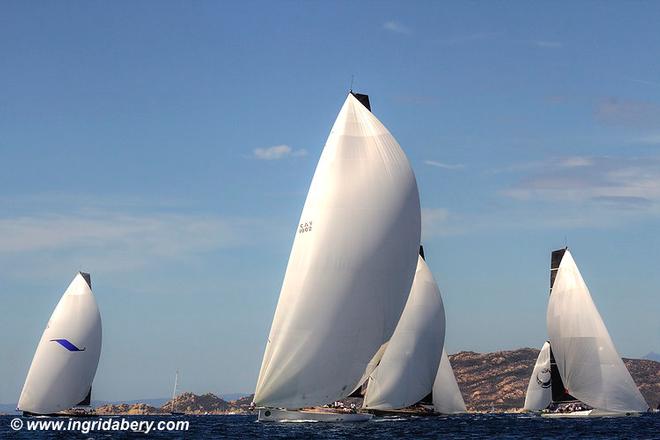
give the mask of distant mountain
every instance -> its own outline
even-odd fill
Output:
[[[649,352],[648,354],[643,357],[643,359],[651,360],[655,361],[660,362],[660,354],[653,352]]]
[[[489,353],[461,352],[449,356],[451,363],[468,410],[494,411],[510,410],[522,408],[529,379],[539,352],[537,349],[523,348],[522,349]],[[624,362],[647,402],[653,409],[660,403],[660,362],[649,360],[623,358]]]

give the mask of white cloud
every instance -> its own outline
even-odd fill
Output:
[[[614,97],[610,97],[599,102],[596,107],[594,113],[595,118],[600,122],[607,124],[614,125],[637,127],[660,127],[660,107],[655,103],[648,101],[644,101],[624,99],[619,99]]]
[[[462,164],[448,164],[432,160],[425,160],[424,163],[428,165],[444,169],[452,170],[456,170],[465,168],[466,167]]]
[[[571,157],[560,160],[551,160],[545,166],[501,193],[511,198],[523,201],[539,201],[577,204],[582,207],[586,203],[604,205],[613,208],[643,210],[655,213],[660,203],[660,158],[650,157],[644,158],[600,157]]]
[[[648,145],[660,145],[660,134],[651,134],[643,136],[633,139],[632,138],[632,143]]]
[[[412,33],[411,29],[404,25],[396,21],[388,21],[383,24],[383,28],[388,31],[401,34],[405,34],[408,35]]]
[[[256,148],[253,152],[253,157],[259,160],[277,160],[282,159],[288,157],[301,157],[307,155],[307,151],[304,149],[293,150],[290,146],[286,145],[277,145],[272,147],[264,148]]]

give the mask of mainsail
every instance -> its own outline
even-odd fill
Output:
[[[400,319],[378,366],[370,376],[364,401],[364,408],[371,409],[386,410],[403,408],[417,403],[429,393],[433,386],[443,350],[445,331],[445,314],[440,292],[431,272],[421,255],[418,259],[417,268],[408,299]]]
[[[325,404],[344,397],[354,390],[372,357],[391,336],[403,310],[415,271],[421,226],[419,196],[415,178],[405,155],[394,138],[382,124],[353,94],[349,94],[334,124],[317,166],[299,222],[265,351],[254,399],[255,405],[293,409]]]
[[[547,323],[552,352],[557,364],[557,368],[567,390],[571,395],[594,408],[624,412],[640,412],[648,410],[648,406],[629,373],[617,351],[570,252],[566,249],[556,274],[552,288],[547,314]]]
[[[89,274],[78,273],[65,292],[56,307],[40,340],[19,399],[18,409],[25,412],[40,414],[49,414],[68,409],[88,400],[100,356],[102,335],[100,314],[92,291]]]
[[[458,385],[446,351],[443,349],[440,363],[436,377],[433,386],[433,390],[432,394],[434,410],[435,412],[445,414],[452,414],[463,413],[467,411],[465,403]]]
[[[537,411],[542,410],[548,407],[552,401],[552,386],[550,362],[550,342],[545,342],[539,354],[530,378],[525,398],[524,409],[530,411]]]

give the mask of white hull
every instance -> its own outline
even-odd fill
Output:
[[[352,413],[336,412],[329,410],[325,411],[315,410],[300,410],[270,409],[259,409],[258,417],[258,421],[267,422],[365,422],[371,419],[374,415],[366,413]]]
[[[547,418],[576,418],[599,417],[626,417],[637,416],[641,415],[637,412],[620,412],[610,411],[599,409],[593,409],[589,410],[577,411],[572,412],[558,413],[541,413],[541,416]]]

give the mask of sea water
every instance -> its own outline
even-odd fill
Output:
[[[514,439],[544,438],[579,439],[660,439],[660,413],[649,413],[637,417],[566,419],[546,419],[535,415],[523,414],[474,414],[412,418],[397,417],[375,418],[368,422],[360,423],[261,423],[252,415],[198,416],[116,416],[111,418],[118,422],[122,420],[140,422],[166,422],[187,421],[189,426],[186,431],[158,431],[154,429],[149,433],[126,430],[105,431],[95,430],[85,433],[68,431],[27,431],[27,421],[38,419],[15,416],[0,416],[0,439],[108,439],[112,438],[137,439],[207,439],[211,438],[242,439],[266,438],[281,439],[348,439],[398,439],[402,438],[419,439],[431,438],[436,439],[474,439],[491,438]],[[11,421],[18,417],[23,423],[21,430],[13,430],[20,424]],[[78,420],[107,420],[108,416]],[[40,418],[37,420],[57,420],[50,418]]]

